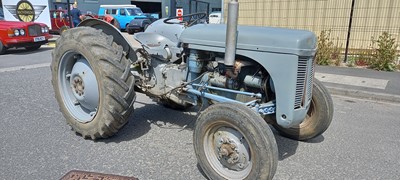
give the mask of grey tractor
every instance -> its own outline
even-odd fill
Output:
[[[204,109],[197,118],[193,132],[194,150],[199,164],[208,178],[213,179],[272,179],[276,171],[278,160],[278,149],[271,127],[284,136],[297,140],[307,140],[322,134],[330,125],[333,115],[333,107],[332,100],[327,90],[314,76],[316,45],[316,36],[309,31],[267,27],[244,26],[238,25],[238,0],[230,0],[228,7],[227,24],[204,24],[205,13],[199,13],[184,15],[183,20],[173,17],[158,20],[150,25],[144,32],[135,34],[134,38],[140,43],[141,47],[135,47],[113,26],[103,21],[95,19],[84,20],[78,27],[64,32],[58,40],[52,55],[52,83],[59,106],[67,122],[74,130],[85,138],[97,139],[111,137],[126,124],[133,110],[136,94],[140,92],[168,107],[179,109],[185,109],[197,105]]]

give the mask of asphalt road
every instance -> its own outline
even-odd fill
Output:
[[[137,177],[141,179],[205,179],[197,165],[197,161],[194,154],[192,142],[193,125],[196,118],[196,109],[186,112],[175,111],[157,105],[144,95],[139,94],[135,106],[135,111],[130,118],[130,122],[114,137],[99,141],[86,140],[77,135],[67,126],[55,100],[53,90],[50,82],[51,76],[48,65],[51,60],[51,48],[42,48],[38,51],[32,52],[19,51],[10,52],[0,57],[0,179],[58,179],[71,170],[81,170]],[[284,138],[275,133],[275,137],[279,148],[279,164],[275,179],[400,179],[400,110],[400,105],[333,96],[335,109],[334,119],[329,129],[321,136],[307,142],[299,142]],[[184,125],[189,125],[186,129],[182,130]]]

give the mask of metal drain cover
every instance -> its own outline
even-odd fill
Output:
[[[105,174],[93,172],[84,171],[72,170],[62,177],[61,180],[100,180],[98,179],[105,180],[138,180],[138,178],[132,177],[122,176],[109,174]]]

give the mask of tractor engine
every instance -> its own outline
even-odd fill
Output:
[[[188,49],[184,49],[182,57],[178,60],[173,62],[169,61],[161,56],[147,54],[144,50],[138,53],[138,61],[133,65],[136,69],[132,71],[138,80],[136,84],[142,92],[146,93],[147,95],[156,99],[168,99],[178,104],[188,104],[197,105],[197,99],[179,89],[191,82],[192,87],[197,88],[201,86],[200,84],[206,84],[214,88],[209,88],[210,93],[222,96],[244,102],[248,102],[257,98],[255,97],[247,96],[226,91],[219,91],[219,88],[229,89],[239,91],[251,92],[263,94],[263,102],[266,102],[273,93],[267,94],[269,92],[273,92],[273,88],[271,89],[272,82],[268,75],[262,67],[256,63],[246,59],[237,59],[232,69],[233,74],[228,74],[227,68],[224,64],[223,53],[215,53],[198,50]]]

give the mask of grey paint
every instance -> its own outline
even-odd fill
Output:
[[[79,24],[80,28],[82,26],[92,27],[98,29],[100,29],[106,34],[113,36],[113,41],[122,46],[124,51],[127,52],[128,52],[129,59],[134,62],[135,61],[137,60],[137,55],[136,57],[135,49],[131,48],[134,46],[120,33],[120,31],[110,24],[102,20],[94,19],[88,19],[83,21]]]
[[[299,56],[313,56],[316,49],[316,37],[313,33],[309,31],[267,27],[247,26],[242,26],[238,25],[238,33],[237,48],[246,50],[270,52],[291,54],[295,54]],[[186,29],[182,34],[180,38],[183,43],[188,43],[192,45],[201,45],[225,48],[226,28],[226,24],[199,24]]]
[[[277,28],[246,26],[238,26],[238,37],[236,54],[244,56],[254,60],[264,67],[269,73],[274,82],[274,86],[276,94],[276,117],[279,125],[286,127],[296,125],[302,122],[307,112],[307,106],[294,110],[295,90],[296,89],[298,60],[299,56],[314,56],[316,49],[316,37],[312,32]],[[226,25],[222,24],[200,24],[189,28],[182,32],[180,39],[182,43],[187,43],[190,49],[194,49],[225,53],[225,39]],[[282,118],[283,114],[287,118]]]

